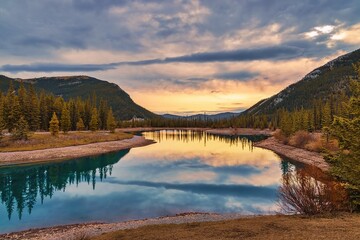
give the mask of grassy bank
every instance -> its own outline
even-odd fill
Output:
[[[28,151],[33,150],[38,150],[63,147],[83,145],[92,143],[112,141],[127,139],[132,137],[133,135],[121,132],[112,133],[101,131],[97,132],[70,132],[66,134],[61,133],[58,137],[54,137],[48,133],[36,133],[31,135],[27,141],[21,140],[17,141],[13,141],[7,136],[2,139],[0,145],[0,152]]]
[[[179,224],[154,225],[142,227],[135,229],[122,230],[101,235],[91,239],[102,240],[112,240],[119,239],[123,240],[132,239],[144,240],[149,239],[165,240],[170,239],[190,239],[194,240],[217,239],[343,239],[360,239],[360,214],[347,214],[334,217],[315,217],[289,216],[263,216],[216,222],[208,222]]]

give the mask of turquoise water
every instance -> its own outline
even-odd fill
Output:
[[[238,137],[222,137],[199,132],[183,131],[142,132],[146,138],[153,139],[158,143],[143,147],[125,150],[114,153],[60,162],[37,165],[0,168],[0,192],[1,196],[0,213],[1,220],[0,232],[8,232],[40,227],[94,221],[116,221],[163,216],[186,212],[210,212],[227,213],[234,212],[246,214],[268,214],[278,210],[277,193],[283,173],[293,166],[272,152],[252,146],[254,138]]]

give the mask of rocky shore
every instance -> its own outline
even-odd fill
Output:
[[[280,155],[287,157],[293,161],[305,164],[305,165],[314,166],[324,171],[329,171],[329,164],[325,160],[323,156],[319,153],[306,150],[287,145],[281,143],[273,137],[271,137],[259,142],[253,144],[257,147],[268,149]]]

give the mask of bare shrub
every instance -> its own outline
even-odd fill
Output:
[[[339,151],[339,144],[338,140],[334,139],[332,139],[329,141],[324,143],[324,148],[331,152],[335,152]]]
[[[321,136],[322,135],[316,134],[318,135],[313,134],[311,140],[307,143],[306,143],[304,147],[305,149],[310,151],[321,152],[324,147],[324,142]]]
[[[309,132],[302,130],[298,131],[294,134],[294,135],[290,137],[289,142],[290,145],[301,148],[305,148],[305,145],[312,141],[313,137]]]
[[[283,133],[280,129],[278,129],[274,132],[273,136],[279,141],[284,144],[287,144],[288,143],[288,139]]]
[[[324,213],[332,213],[338,211],[348,210],[348,198],[345,190],[341,184],[330,179],[320,171],[312,166],[307,168],[298,170],[283,175],[283,184],[279,189],[279,194],[280,206],[283,212],[295,214],[297,213],[309,215],[312,215]]]

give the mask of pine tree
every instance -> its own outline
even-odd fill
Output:
[[[84,118],[83,120],[86,128],[89,129],[89,127],[91,119],[91,115],[92,111],[90,98],[89,98],[85,101],[84,108]]]
[[[76,125],[76,129],[77,131],[81,131],[85,130],[85,126],[83,121],[82,118],[79,118],[79,119]]]
[[[20,85],[18,92],[18,96],[20,107],[20,111],[28,122],[29,122],[28,118],[28,110],[27,93],[25,88],[23,82],[21,82]]]
[[[68,109],[67,104],[64,104],[63,107],[61,117],[61,128],[64,133],[67,133],[71,128],[71,124],[70,113]]]
[[[61,117],[61,113],[64,105],[65,103],[64,99],[61,97],[57,97],[54,102],[53,105],[53,111],[55,111],[56,115]]]
[[[29,124],[30,129],[33,131],[35,131],[39,129],[40,123],[40,111],[38,99],[37,95],[34,88],[32,84],[31,84],[29,89],[28,98],[27,103],[28,101],[27,112],[28,116],[27,120]]]
[[[5,124],[3,116],[3,102],[1,98],[0,101],[0,140],[2,139],[3,135],[3,131],[5,128],[6,127]]]
[[[29,128],[28,124],[24,117],[22,115],[17,122],[14,127],[15,127],[13,132],[12,133],[12,139],[17,140],[28,140]]]
[[[113,112],[111,108],[110,109],[108,112],[107,119],[107,130],[108,130],[112,133],[116,132],[115,131],[116,125],[116,121],[113,115]]]
[[[93,108],[91,116],[91,118],[90,122],[89,127],[91,131],[95,131],[98,130],[98,116],[97,109],[95,108]]]
[[[280,113],[280,128],[284,134],[286,136],[290,136],[293,132],[293,123],[292,118],[289,112],[285,110],[282,110]]]
[[[49,107],[50,107],[47,100],[48,99],[45,93],[41,91],[40,96],[39,104],[40,120],[39,118],[40,122],[39,129],[44,130],[48,130],[49,128]]]
[[[322,113],[322,127],[329,127],[331,125],[332,121],[331,110],[331,106],[330,101],[327,101],[325,105],[323,106]]]
[[[56,136],[58,136],[59,132],[59,121],[55,112],[54,112],[50,122],[49,125],[50,125],[49,130],[51,134],[51,135]]]
[[[360,82],[352,81],[351,86],[353,94],[348,104],[349,105],[347,117],[335,116],[333,124],[331,126],[330,130],[333,136],[339,140],[340,150],[335,154],[327,156],[327,160],[331,163],[331,172],[341,181],[345,183],[350,195],[350,200],[356,210],[360,210],[360,140],[359,136],[360,130]]]
[[[106,129],[107,127],[107,120],[108,112],[108,108],[107,104],[105,100],[100,100],[99,109],[99,128],[102,129]]]
[[[3,114],[6,127],[10,132],[12,131],[14,127],[20,116],[20,105],[12,82],[10,82],[9,88],[5,99],[4,110]]]

